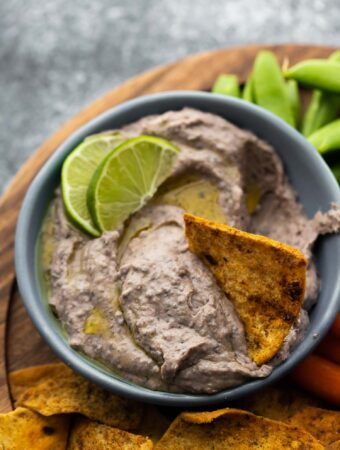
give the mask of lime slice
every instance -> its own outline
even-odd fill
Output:
[[[129,215],[143,207],[155,193],[159,185],[171,174],[179,149],[170,142],[160,138],[148,136],[141,136],[126,141],[109,154],[98,167],[90,183],[88,191],[88,205],[93,221],[101,231],[107,231],[115,229],[127,219]]]
[[[113,130],[107,130],[109,131],[105,131],[97,133],[87,136],[84,140],[84,142],[88,142],[91,141],[96,140],[99,138],[121,138],[120,140],[122,143],[123,139],[122,135],[119,131]]]
[[[62,194],[65,207],[68,214],[75,224],[83,230],[94,236],[99,236],[100,232],[96,227],[93,222],[87,206],[87,190],[91,179],[98,166],[108,153],[123,141],[122,134],[114,132],[92,136],[87,138],[70,153],[64,162],[62,169],[61,180]]]

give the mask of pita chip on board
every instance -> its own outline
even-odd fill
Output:
[[[202,450],[224,450],[231,449],[235,450],[264,449],[286,450],[290,449],[299,450],[320,450],[324,448],[312,435],[300,428],[287,425],[282,422],[270,420],[245,411],[227,408],[211,412],[195,413],[181,413],[174,421],[156,446],[156,450]]]
[[[27,373],[23,370],[11,374],[10,381],[14,387],[14,392],[18,394],[16,405],[26,407],[46,416],[58,414],[66,414],[77,413],[110,426],[115,426],[124,430],[131,430],[136,428],[141,421],[143,410],[143,404],[119,397],[106,391],[81,377],[66,366],[61,371],[59,365],[50,365],[54,367],[37,367],[34,375],[34,368],[30,368]],[[28,388],[24,389],[25,382]]]
[[[68,435],[70,417],[66,416],[57,416],[45,417],[33,411],[19,407],[16,410],[6,414],[0,414],[0,448],[7,450],[66,450]]]
[[[146,437],[134,434],[112,427],[94,422],[84,418],[78,418],[73,426],[69,442],[68,450],[149,450],[153,448],[152,441]]]

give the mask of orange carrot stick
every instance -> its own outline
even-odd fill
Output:
[[[340,338],[340,312],[336,317],[336,318],[331,328],[330,333],[336,337]]]
[[[333,336],[329,333],[322,341],[315,351],[316,353],[337,364],[340,365],[340,338]]]
[[[301,387],[330,402],[335,404],[340,405],[340,366],[317,355],[311,354],[290,373],[290,378]]]

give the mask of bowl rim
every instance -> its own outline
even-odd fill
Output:
[[[42,167],[30,185],[25,196],[18,218],[15,240],[15,265],[18,286],[26,309],[37,330],[49,346],[67,365],[86,378],[110,391],[123,396],[144,402],[170,406],[191,407],[212,405],[237,399],[250,394],[273,383],[285,375],[299,362],[312,351],[326,333],[331,325],[335,310],[339,310],[340,302],[340,279],[336,282],[331,300],[318,325],[318,332],[313,339],[308,341],[308,345],[304,345],[305,339],[297,346],[298,354],[294,351],[282,364],[276,367],[268,377],[252,380],[241,385],[212,394],[183,394],[152,390],[127,381],[116,378],[103,372],[86,361],[78,352],[67,345],[56,330],[44,306],[41,291],[39,297],[35,297],[34,286],[38,282],[28,275],[29,254],[27,242],[30,238],[30,227],[26,225],[32,220],[33,212],[31,204],[39,201],[40,193],[48,179],[48,175],[54,172],[56,165],[61,164],[67,153],[73,149],[78,142],[91,133],[102,123],[119,115],[123,116],[130,111],[146,105],[156,105],[170,99],[177,99],[187,103],[190,108],[190,101],[199,100],[238,107],[245,112],[261,117],[268,126],[290,135],[310,158],[314,159],[320,170],[324,172],[324,178],[334,197],[334,201],[340,203],[340,190],[331,171],[316,150],[302,135],[279,118],[266,110],[243,100],[205,92],[187,91],[168,91],[135,98],[111,108],[90,121],[75,131],[60,145]]]

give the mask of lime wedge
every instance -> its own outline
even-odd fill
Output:
[[[120,141],[121,143],[123,140],[122,134],[119,131],[115,130],[108,130],[110,131],[105,131],[94,134],[87,136],[84,140],[84,142],[87,142],[99,139],[100,138],[121,138]]]
[[[70,153],[64,162],[62,169],[61,180],[62,196],[67,213],[76,225],[93,236],[99,236],[100,232],[96,227],[93,222],[87,206],[87,190],[91,179],[98,166],[108,153],[123,141],[122,135],[117,132],[111,132],[92,136],[87,138]]]
[[[164,139],[148,136],[141,136],[126,141],[109,154],[101,163],[93,176],[88,189],[88,205],[93,221],[101,231],[107,231],[115,229],[125,221],[130,215],[145,205],[155,193],[159,185],[171,174],[179,149],[170,142]]]

